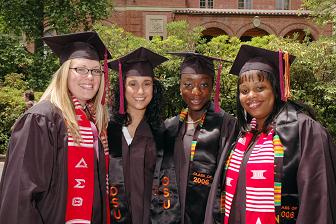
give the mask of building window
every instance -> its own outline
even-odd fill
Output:
[[[238,0],[238,9],[251,9],[252,7],[252,0]]]
[[[279,10],[288,10],[289,8],[289,0],[276,0],[276,9]]]
[[[200,0],[200,8],[213,8],[213,0]]]

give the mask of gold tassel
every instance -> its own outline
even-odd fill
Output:
[[[284,90],[285,94],[284,95],[287,102],[287,99],[291,97],[290,86],[290,67],[289,58],[289,54],[288,52],[284,52],[284,56],[283,57],[285,64],[284,80],[285,84],[285,88]]]

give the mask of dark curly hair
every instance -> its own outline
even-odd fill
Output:
[[[164,98],[163,96],[164,92],[164,88],[160,81],[154,78],[153,79],[153,97],[146,109],[145,115],[144,115],[146,120],[152,129],[156,129],[159,128],[163,121],[163,115],[162,117],[164,106]],[[119,90],[119,81],[116,79],[114,87],[113,101],[112,114],[112,120],[122,125],[128,126],[127,125],[131,124],[132,120],[131,116],[125,111],[125,115],[119,114],[120,97]],[[124,103],[126,109],[127,107],[126,98],[124,98]],[[123,82],[125,86],[125,78]]]

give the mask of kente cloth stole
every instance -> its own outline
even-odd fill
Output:
[[[73,95],[72,100],[75,108],[76,118],[79,126],[80,138],[79,142],[76,142],[70,132],[68,130],[68,182],[67,199],[65,223],[70,224],[76,224],[91,223],[94,194],[94,150],[94,139],[90,121],[84,111],[83,108],[77,99]],[[106,161],[107,143],[106,132],[102,132],[100,135],[105,153],[105,163]],[[94,111],[90,111],[94,119]],[[107,214],[107,223],[109,223],[109,217]],[[106,167],[108,167],[108,163],[106,163]],[[106,193],[106,201],[108,196]],[[109,207],[107,207],[108,211]]]
[[[200,119],[200,121],[196,128],[191,145],[190,157],[190,161],[193,161],[194,159],[195,154],[196,150],[197,141],[197,137],[201,128],[202,128],[204,123],[206,113],[207,112],[203,113]],[[188,109],[186,108],[187,109],[183,109],[179,115],[179,119],[182,123],[186,120],[188,113]]]
[[[221,122],[219,118],[214,119],[212,114],[213,112],[211,108],[208,108],[203,114],[198,125],[196,126],[191,145],[189,168],[185,201],[185,222],[190,223],[202,223],[204,220],[204,215],[208,196],[216,168],[220,141],[220,130]],[[180,127],[184,124],[188,113],[187,108],[180,113]]]
[[[274,173],[278,173],[274,168],[274,164],[279,164],[283,157],[284,151],[278,135],[274,135],[274,130],[272,129],[267,133],[262,133],[259,137],[252,151],[246,166],[246,224],[276,224],[275,214],[280,210],[281,202],[281,179],[279,179],[279,175],[275,177]],[[232,202],[235,196],[240,169],[245,153],[249,149],[254,133],[248,132],[238,140],[235,149],[231,153],[227,161],[226,168],[225,190],[224,201],[225,210],[224,219],[224,224],[228,224]]]

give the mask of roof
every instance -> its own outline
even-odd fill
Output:
[[[311,14],[311,11],[305,10],[268,10],[248,9],[213,9],[193,8],[187,8],[183,9],[177,9],[172,11],[176,14],[195,14],[222,15],[273,15],[278,16],[276,15],[287,16],[307,16]]]

